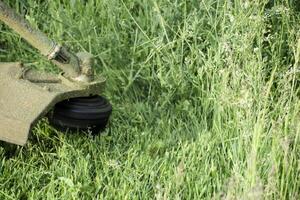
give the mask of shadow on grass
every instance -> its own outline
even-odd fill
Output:
[[[18,149],[21,148],[16,145],[12,144],[2,141],[0,141],[0,151],[2,155],[1,157],[3,157],[7,159],[9,159],[13,157],[17,154],[18,154]]]

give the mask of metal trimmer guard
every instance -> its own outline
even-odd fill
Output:
[[[0,140],[20,145],[23,145],[27,142],[28,136],[32,128],[40,118],[46,115],[54,106],[57,103],[67,99],[85,96],[102,94],[105,83],[105,79],[101,77],[95,82],[84,85],[75,84],[67,78],[61,75],[60,77],[50,74],[38,72],[25,67],[20,63],[0,63]]]

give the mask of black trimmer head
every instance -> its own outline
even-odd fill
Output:
[[[97,134],[105,128],[108,122],[110,116],[112,112],[112,107],[110,103],[109,103],[107,99],[101,96],[91,96],[89,97],[82,97],[69,99],[56,104],[53,111],[50,115],[49,120],[51,125],[58,129],[62,131],[68,131],[66,130],[75,131],[90,131],[93,135]]]

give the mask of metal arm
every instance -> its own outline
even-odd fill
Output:
[[[77,55],[70,52],[65,48],[61,46],[52,40],[49,39],[45,34],[40,31],[33,28],[30,24],[7,5],[0,0],[0,21],[2,21],[16,32],[29,43],[34,47],[39,50],[41,54],[45,56],[50,60],[57,66],[65,72],[65,76],[72,78],[74,80],[82,82],[89,82],[93,80],[92,64],[92,55],[85,53],[81,53]]]

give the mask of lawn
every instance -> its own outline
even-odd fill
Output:
[[[109,98],[113,106],[113,113],[108,127],[102,135],[93,138],[87,133],[70,134],[57,131],[44,119],[35,127],[27,145],[15,149],[5,144],[0,145],[0,199],[229,199],[300,199],[300,193],[300,61],[300,5],[298,0],[72,0],[68,1],[54,0],[5,0],[35,26],[47,33],[50,37],[76,51],[87,51],[95,54],[97,73],[107,76],[107,87],[104,95]],[[0,23],[0,61],[21,61],[39,69],[57,73],[58,71],[16,34]]]

